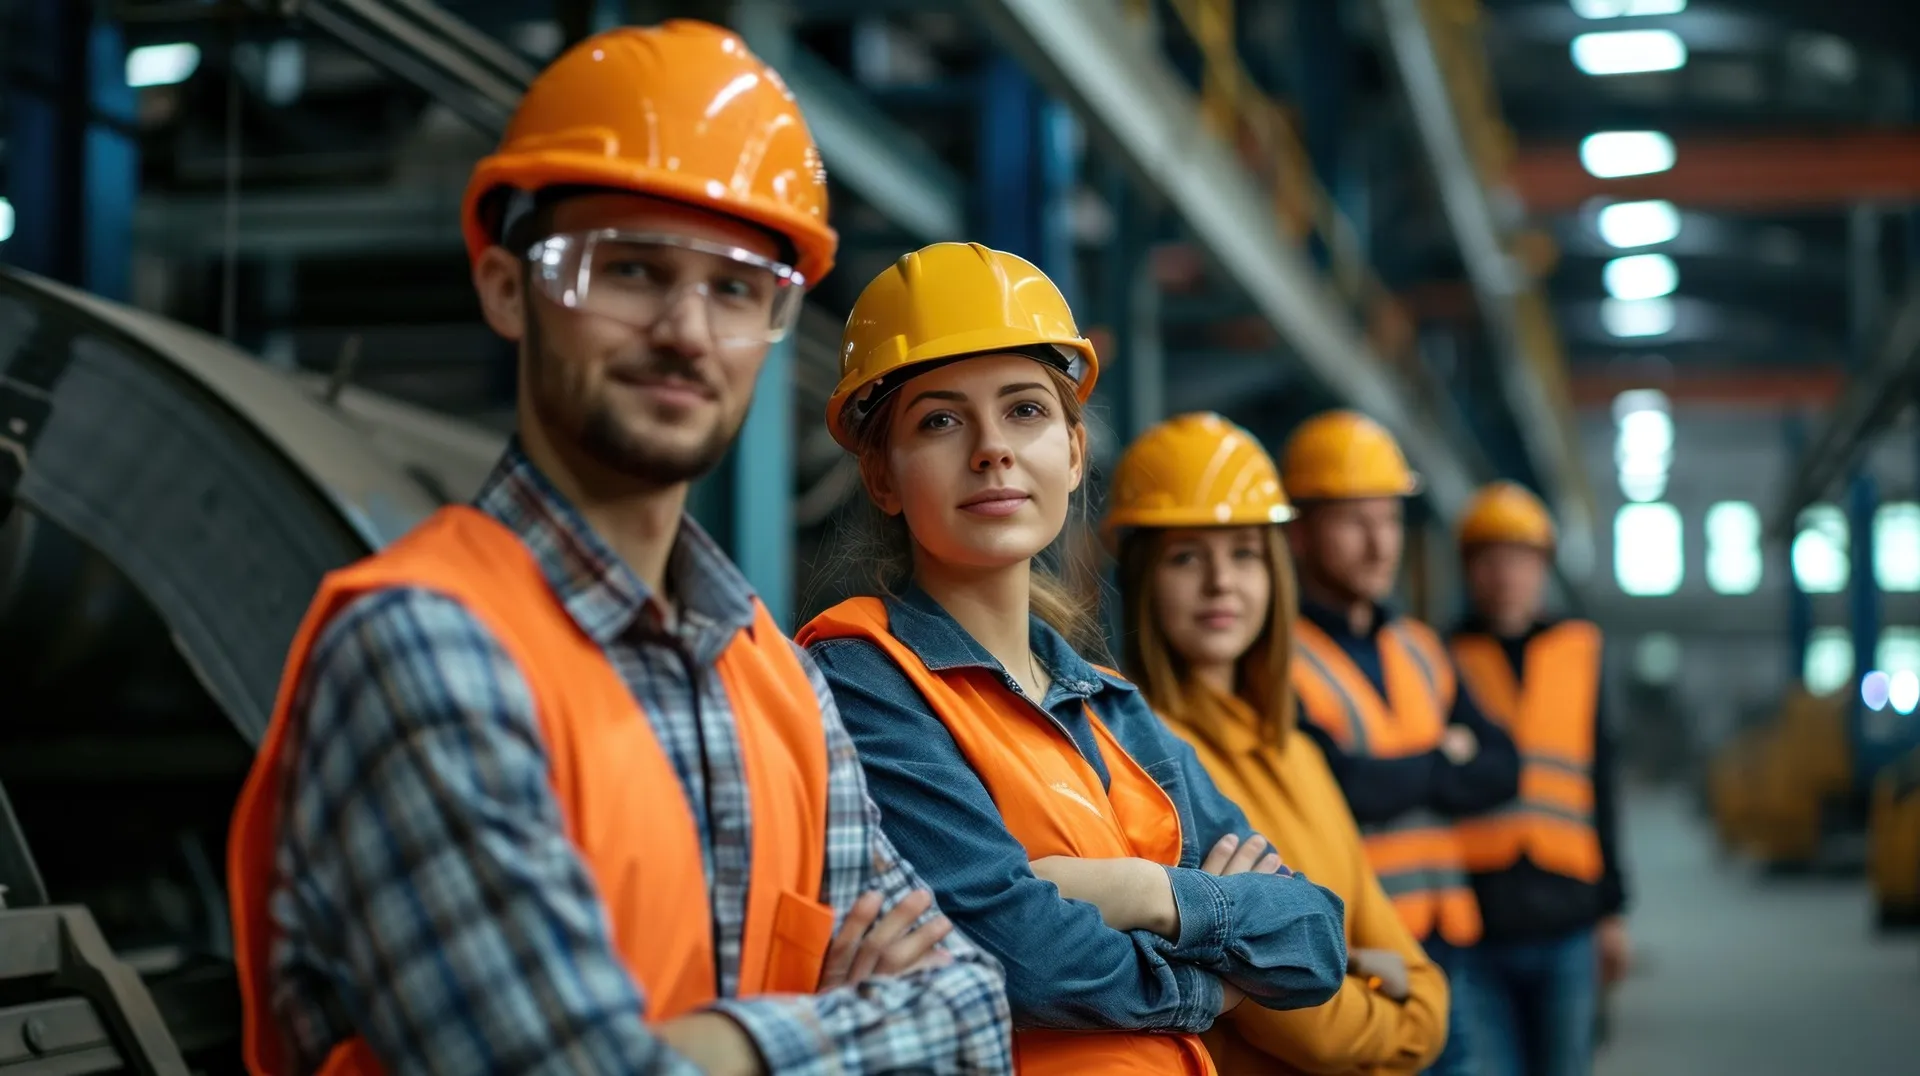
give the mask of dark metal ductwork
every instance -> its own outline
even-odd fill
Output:
[[[40,1028],[19,1052],[0,1033],[0,1071],[186,1072],[170,1048],[203,1072],[238,1071],[238,1017],[224,887],[227,818],[273,702],[288,645],[322,575],[395,539],[445,500],[470,497],[501,450],[502,436],[348,387],[327,403],[327,380],[278,372],[197,331],[24,274],[0,268],[0,447],[20,468],[0,472],[0,491],[11,508],[0,530],[0,1027]]]

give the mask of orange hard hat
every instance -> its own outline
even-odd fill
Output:
[[[811,286],[833,267],[839,238],[828,225],[827,181],[820,155],[794,97],[778,74],[753,55],[735,33],[698,20],[676,20],[652,27],[622,27],[588,37],[561,55],[531,83],[496,152],[476,164],[463,199],[463,231],[471,259],[496,241],[482,217],[486,196],[505,187],[526,191],[575,185],[626,190],[706,209],[766,228],[792,243],[797,269]]]
[[[1478,491],[1462,514],[1458,526],[1458,542],[1461,547],[1493,543],[1512,543],[1550,550],[1555,544],[1555,529],[1547,508],[1533,493],[1516,483],[1501,481],[1489,484]]]
[[[1369,417],[1353,411],[1337,410],[1320,414],[1303,423],[1290,438],[1283,452],[1281,472],[1286,489],[1299,501],[1411,496],[1419,490],[1419,481],[1390,432]]]
[[[1249,432],[1213,412],[1196,412],[1169,418],[1146,431],[1124,452],[1115,469],[1108,508],[1100,529],[1111,549],[1121,531],[1133,528],[1172,528],[1277,524],[1292,518],[1293,512],[1271,457]]]
[[[1098,374],[1098,359],[1092,344],[1080,334],[1064,295],[1040,269],[1020,257],[977,244],[944,241],[904,255],[870,282],[855,302],[844,328],[841,351],[841,377],[827,407],[828,428],[841,447],[855,451],[854,429],[862,416],[906,370],[945,360],[1001,352],[1030,353],[1056,366],[1073,380],[1081,403],[1089,398]]]

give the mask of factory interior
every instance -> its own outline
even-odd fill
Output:
[[[516,350],[483,322],[462,235],[462,192],[539,72],[575,42],[616,26],[698,18],[729,28],[784,79],[820,148],[840,254],[766,361],[736,443],[687,502],[788,634],[865,583],[843,547],[848,518],[865,503],[862,470],[820,420],[841,376],[841,333],[861,288],[910,250],[962,240],[1025,257],[1061,289],[1101,362],[1087,416],[1088,494],[1097,506],[1123,449],[1164,418],[1217,411],[1278,455],[1301,423],[1332,408],[1362,412],[1390,432],[1419,476],[1393,608],[1444,628],[1467,601],[1454,528],[1480,486],[1507,479],[1537,494],[1554,521],[1551,606],[1604,631],[1605,718],[1616,745],[1632,969],[1602,997],[1593,1070],[1604,1076],[1920,1072],[1920,6],[1871,0],[0,0],[0,1073],[241,1073],[242,1023],[226,865],[235,802],[274,708],[290,646],[324,574],[384,549],[443,506],[473,498],[516,429]],[[1061,539],[1092,565],[1066,581],[1114,600],[1093,521],[1074,518]]]

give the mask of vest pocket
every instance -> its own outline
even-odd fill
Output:
[[[834,934],[835,916],[831,908],[818,901],[791,890],[780,892],[777,903],[770,946],[765,989],[769,993],[812,994],[817,988],[825,956]]]

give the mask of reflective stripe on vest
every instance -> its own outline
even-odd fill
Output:
[[[795,635],[804,647],[825,639],[859,638],[878,646],[906,675],[950,733],[991,796],[1008,830],[1032,859],[1055,855],[1095,858],[1141,857],[1173,867],[1181,861],[1182,841],[1179,813],[1162,788],[1141,768],[1089,707],[1087,715],[1110,777],[1106,787],[1064,730],[1009,690],[995,673],[974,667],[935,672],[891,632],[884,602],[874,598],[856,598],[830,608]],[[1198,1035],[1132,1031],[1015,1030],[1016,1069],[1025,1076],[1059,1076],[1179,1074],[1209,1076],[1215,1069]]]
[[[1469,869],[1483,874],[1512,867],[1524,855],[1542,869],[1590,883],[1599,882],[1604,866],[1594,822],[1592,769],[1603,636],[1590,622],[1569,620],[1540,632],[1526,644],[1524,683],[1519,683],[1500,641],[1483,634],[1455,635],[1450,645],[1464,682],[1483,711],[1512,735],[1521,759],[1520,793],[1514,802],[1462,823],[1461,830]]]
[[[618,955],[643,993],[649,1022],[669,1020],[717,1000],[715,945],[699,833],[678,776],[641,708],[597,643],[580,631],[517,536],[492,518],[468,507],[445,508],[382,553],[326,576],[292,647],[274,713],[232,819],[228,865],[246,1064],[253,1074],[289,1072],[287,1050],[272,1017],[270,893],[274,885],[282,751],[290,733],[288,711],[312,644],[327,621],[355,597],[380,588],[417,587],[434,590],[464,605],[505,649],[530,687],[565,829],[595,883]],[[779,628],[756,601],[754,625],[737,636],[715,665],[733,712],[753,815],[750,886],[739,968],[739,995],[813,992],[833,930],[835,914],[820,901],[826,836],[827,765],[824,726],[811,682]],[[326,1075],[382,1071],[363,1038],[339,1043],[321,1070]]]
[[[1304,715],[1324,730],[1347,754],[1368,758],[1401,758],[1432,751],[1438,746],[1457,688],[1450,660],[1430,628],[1411,620],[1395,620],[1376,635],[1388,698],[1384,698],[1347,654],[1319,627],[1304,619],[1296,623],[1297,648],[1291,674]],[[1455,945],[1470,945],[1479,940],[1482,925],[1453,822],[1423,808],[1404,813],[1388,822],[1362,825],[1368,859],[1408,929],[1420,940],[1436,934]]]

